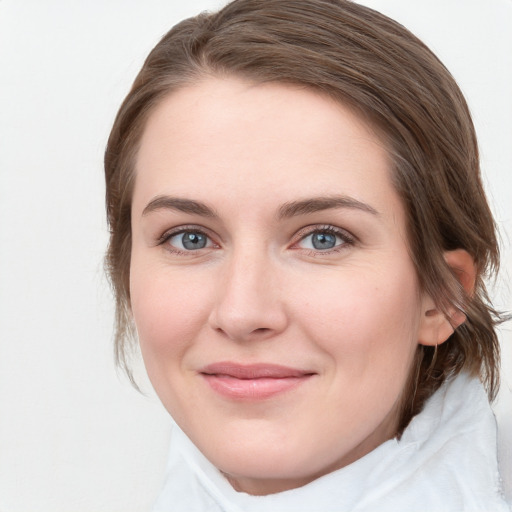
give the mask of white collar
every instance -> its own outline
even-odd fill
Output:
[[[197,449],[176,425],[173,431],[165,485],[152,512],[339,512],[343,511],[364,512],[488,512],[510,512],[501,493],[496,451],[496,423],[481,383],[465,375],[461,375],[443,385],[428,401],[423,411],[413,419],[400,440],[390,440],[352,464],[318,479],[300,488],[266,496],[253,496],[235,491],[224,477]]]

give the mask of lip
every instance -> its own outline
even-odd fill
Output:
[[[199,373],[211,388],[215,392],[227,398],[238,400],[263,400],[292,390],[307,382],[315,373],[310,371],[279,365],[262,363],[246,365],[229,362],[219,362],[207,366],[201,369]]]

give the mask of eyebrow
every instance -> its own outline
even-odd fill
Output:
[[[157,196],[148,203],[142,213],[142,217],[150,213],[160,210],[174,210],[190,214],[194,214],[205,217],[217,217],[216,213],[212,208],[201,202],[193,200],[168,196]]]
[[[289,218],[295,216],[308,214],[329,209],[343,208],[360,210],[375,215],[380,215],[377,210],[368,204],[347,196],[328,196],[326,197],[315,197],[286,203],[280,207],[278,214],[279,219]]]
[[[378,211],[368,204],[347,196],[329,196],[327,197],[316,197],[285,203],[279,208],[278,215],[278,219],[284,219],[296,216],[309,214],[329,209],[344,208],[360,210],[375,215],[379,215]],[[211,208],[204,203],[189,199],[166,196],[157,196],[148,203],[142,213],[142,217],[150,213],[161,210],[173,210],[205,217],[216,218],[218,217],[217,213]]]

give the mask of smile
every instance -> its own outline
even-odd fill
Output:
[[[315,374],[311,372],[279,365],[265,364],[241,365],[229,362],[222,362],[209,365],[201,370],[200,374],[209,385],[213,391],[227,398],[238,400],[263,400],[296,388],[307,381]]]

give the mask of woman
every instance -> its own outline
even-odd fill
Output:
[[[154,510],[508,510],[500,492],[494,421],[481,381],[492,400],[498,385],[499,349],[494,327],[500,318],[488,301],[483,278],[499,266],[494,223],[480,181],[476,138],[466,103],[454,80],[433,54],[403,27],[376,12],[347,1],[234,0],[217,14],[197,16],[174,27],[151,52],[118,114],[106,150],[107,212],[112,234],[107,259],[117,301],[117,350],[119,361],[126,367],[125,342],[136,329],[146,368],[155,390],[177,424],[170,456],[168,480]]]

